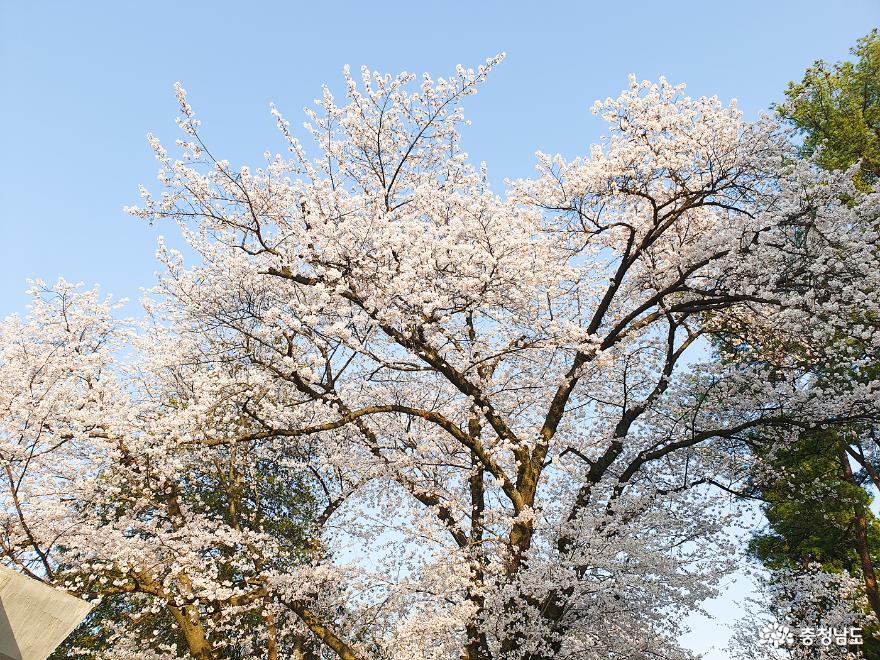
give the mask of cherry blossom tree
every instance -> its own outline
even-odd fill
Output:
[[[805,660],[872,657],[866,628],[876,624],[876,618],[866,600],[861,581],[845,572],[837,573],[823,571],[820,564],[816,563],[798,571],[781,570],[761,581],[761,599],[752,598],[746,607],[747,615],[737,623],[728,649],[734,657],[746,660],[773,660],[780,659]]]
[[[245,656],[277,657],[282,640],[299,647],[305,640],[283,630],[283,621],[261,586],[270,570],[291,570],[319,550],[308,529],[319,513],[300,457],[290,447],[281,451],[269,467],[245,446],[182,451],[176,445],[189,431],[180,411],[215,416],[228,426],[241,423],[222,400],[234,394],[231,390],[213,391],[223,372],[202,369],[196,348],[190,345],[189,362],[182,361],[185,337],[174,336],[174,361],[162,330],[143,325],[138,337],[129,322],[114,321],[110,301],[63,281],[50,288],[37,282],[29,318],[7,318],[2,327],[4,497],[1,549],[8,562],[33,577],[46,580],[102,602],[80,630],[62,649],[63,658],[95,650],[103,657],[164,657],[186,648],[195,657],[212,657],[225,645],[208,639],[235,630],[233,648]],[[118,355],[127,350],[139,356],[134,363],[119,364]]]
[[[313,160],[277,109],[271,110],[290,149],[256,169],[236,168],[211,153],[181,86],[177,157],[150,136],[160,167],[161,195],[142,189],[142,205],[130,212],[155,224],[176,221],[196,260],[160,245],[164,272],[139,321],[114,321],[107,302],[62,283],[38,295],[29,320],[9,319],[3,327],[3,459],[12,472],[4,522],[6,558],[23,570],[92,597],[121,598],[138,612],[111,644],[112,657],[146,657],[134,641],[139,617],[163,608],[182,641],[178,646],[158,637],[147,645],[158,658],[188,652],[192,657],[439,658],[491,659],[691,657],[677,642],[681,617],[711,595],[736,554],[724,531],[731,514],[721,501],[744,474],[750,433],[786,440],[813,426],[872,421],[879,410],[873,373],[880,337],[869,324],[851,328],[851,320],[878,309],[877,194],[856,190],[848,173],[825,173],[797,157],[780,126],[768,117],[748,124],[733,104],[686,96],[683,86],[632,81],[628,90],[593,107],[608,123],[609,138],[573,161],[538,153],[538,174],[497,195],[460,147],[461,99],[475,92],[501,58],[443,79],[363,72],[359,83],[346,70],[343,102],[326,90],[305,124],[318,149]]]
[[[778,586],[770,578],[770,594],[780,585],[792,584],[795,592],[802,582],[815,581],[816,562],[821,565],[828,583],[848,575],[862,583],[863,596],[850,615],[857,616],[872,612],[864,627],[864,644],[860,650],[867,657],[877,656],[880,642],[876,629],[880,607],[876,573],[879,526],[870,505],[879,483],[877,426],[871,423],[825,429],[801,434],[796,442],[780,445],[772,441],[765,448],[757,435],[754,439],[755,460],[747,495],[763,500],[762,508],[767,525],[750,543],[754,555],[778,580]],[[869,190],[877,170],[872,171],[876,141],[858,138],[858,131],[865,132],[874,112],[871,85],[880,72],[880,40],[875,29],[853,49],[854,61],[827,65],[820,61],[806,71],[803,82],[788,85],[786,102],[775,107],[778,114],[801,135],[799,152],[816,157],[816,163],[827,170],[851,168],[857,186]],[[868,307],[862,315],[850,318],[853,329],[878,323],[876,314]],[[799,617],[782,607],[792,625]],[[822,613],[822,607],[808,613],[814,620]],[[857,353],[861,343],[857,338],[851,346]],[[800,570],[802,579],[794,578]]]

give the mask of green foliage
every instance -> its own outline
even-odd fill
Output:
[[[777,576],[791,570],[804,575],[818,569],[829,574],[845,571],[854,576],[862,574],[856,549],[854,526],[855,512],[858,507],[868,516],[868,543],[875,566],[880,548],[880,522],[870,512],[871,496],[866,489],[866,475],[856,472],[852,483],[843,475],[839,454],[845,442],[838,433],[830,430],[819,430],[803,434],[795,443],[768,449],[763,457],[765,466],[774,477],[765,481],[760,491],[764,500],[763,511],[768,523],[767,532],[754,536],[749,547],[750,553]],[[880,641],[874,636],[878,631],[876,626],[870,626],[863,631],[864,645],[858,649],[862,657],[872,660],[880,660]]]
[[[813,563],[820,563],[825,571],[858,573],[859,565],[853,542],[853,523],[855,507],[859,502],[867,512],[871,498],[861,484],[860,475],[856,475],[858,483],[854,484],[842,478],[838,454],[842,440],[830,430],[805,434],[794,444],[777,448],[764,459],[767,467],[777,476],[764,486],[762,495],[765,502],[763,509],[769,525],[769,532],[755,536],[750,545],[751,553],[770,569],[799,569]],[[880,548],[880,525],[871,515],[869,540],[872,547]]]
[[[860,40],[851,52],[857,58],[854,62],[845,61],[830,65],[820,60],[807,70],[802,81],[790,83],[786,92],[787,101],[776,107],[777,112],[796,127],[803,135],[802,151],[805,155],[816,156],[819,165],[826,169],[844,169],[861,160],[860,170],[856,176],[856,184],[866,190],[880,175],[880,37],[876,29]]]

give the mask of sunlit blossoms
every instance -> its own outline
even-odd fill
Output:
[[[734,105],[686,95],[683,87],[632,80],[626,92],[593,108],[608,122],[608,139],[573,161],[539,153],[537,175],[495,193],[459,146],[460,100],[475,92],[501,57],[474,71],[460,68],[449,78],[347,74],[344,100],[326,90],[305,124],[315,146],[303,147],[278,109],[271,110],[289,149],[257,168],[237,168],[213,156],[181,87],[177,156],[152,137],[164,191],[149,193],[132,213],[157,225],[176,220],[195,258],[159,246],[164,271],[139,320],[118,321],[108,301],[67,283],[37,287],[30,316],[5,320],[0,333],[0,455],[6,475],[1,540],[6,563],[126,612],[131,623],[108,636],[100,657],[492,659],[691,657],[677,642],[680,619],[709,596],[735,560],[735,545],[723,534],[732,514],[726,500],[751,458],[744,441],[756,433],[785,442],[807,428],[876,418],[879,386],[871,367],[880,352],[877,229],[880,195],[857,191],[845,173],[822,173],[796,157],[781,128],[769,119],[747,124]]]

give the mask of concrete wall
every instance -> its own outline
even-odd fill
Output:
[[[53,588],[0,565],[0,660],[44,660],[86,616],[92,607],[89,603],[70,594]]]

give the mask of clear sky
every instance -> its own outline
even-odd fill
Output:
[[[137,184],[156,188],[156,166],[144,137],[150,130],[169,144],[177,137],[173,83],[179,80],[188,91],[213,152],[235,164],[258,163],[264,150],[284,151],[267,108],[274,101],[295,127],[302,107],[319,96],[322,82],[339,89],[343,64],[446,75],[459,63],[472,67],[501,50],[509,55],[477,97],[467,99],[466,112],[473,122],[463,141],[473,160],[487,161],[493,182],[532,174],[535,149],[575,156],[602,135],[602,124],[587,111],[595,99],[615,95],[626,86],[628,74],[688,83],[689,94],[736,98],[749,118],[781,98],[785,86],[816,59],[841,60],[858,37],[880,24],[880,0],[755,0],[684,2],[637,0],[626,2],[333,2],[65,2],[0,0],[0,149],[0,230],[0,317],[23,308],[26,277],[102,283],[104,290],[135,299],[154,279],[156,238],[161,233],[174,234],[173,227],[151,227],[122,213],[123,205],[138,203]],[[727,635],[720,628],[702,623],[687,642],[703,650]],[[735,616],[735,601],[731,597],[712,607],[722,620]]]

